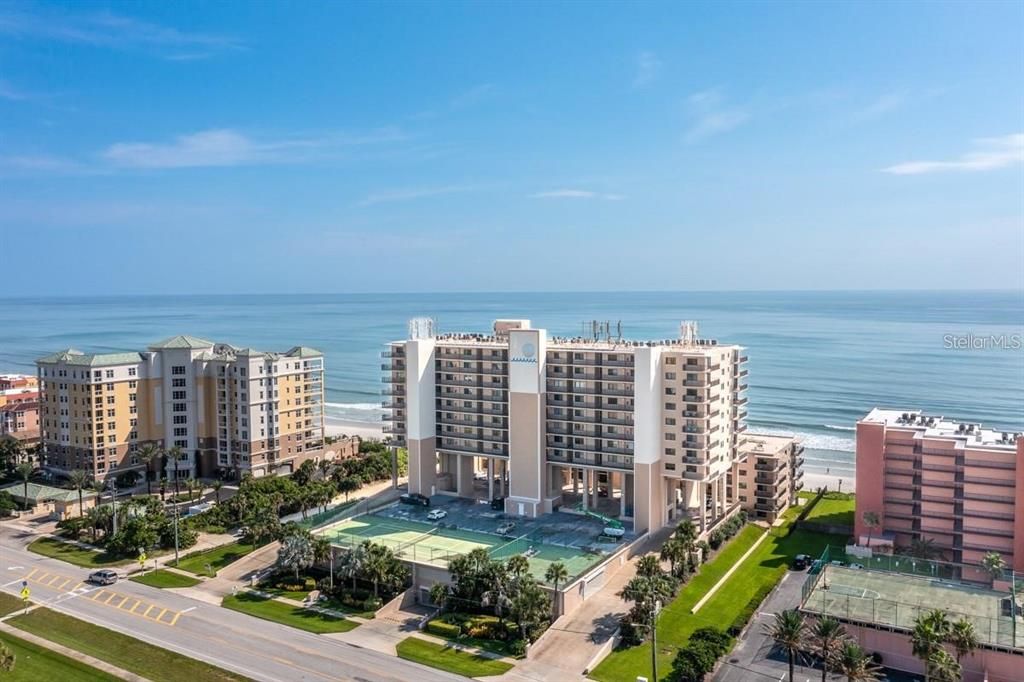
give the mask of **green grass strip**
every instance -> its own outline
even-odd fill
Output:
[[[99,552],[49,537],[43,537],[32,542],[27,548],[31,552],[86,568],[100,568],[126,565],[133,562],[133,559],[118,559],[105,552]]]
[[[201,580],[169,571],[165,570],[159,570],[155,571],[150,571],[144,574],[131,577],[131,581],[158,588],[178,588],[191,587],[200,584]]]
[[[512,668],[511,664],[503,661],[486,658],[478,654],[462,651],[415,637],[408,637],[397,645],[397,653],[400,658],[468,677],[483,677],[503,674]]]
[[[346,632],[358,626],[357,622],[322,613],[259,596],[250,592],[241,592],[236,595],[229,595],[223,599],[221,606],[253,616],[310,632],[320,634],[325,633]]]
[[[0,672],[0,678],[7,682],[37,682],[41,680],[48,680],[64,682],[99,682],[116,681],[118,678],[73,659],[7,633],[0,633],[0,642],[8,648],[15,656],[15,664],[12,672]]]

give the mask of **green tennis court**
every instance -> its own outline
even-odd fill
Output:
[[[601,554],[588,552],[578,548],[547,544],[528,537],[509,538],[473,531],[442,527],[406,520],[369,514],[350,519],[320,532],[336,546],[350,549],[367,540],[389,547],[403,560],[446,567],[449,560],[479,548],[486,549],[494,560],[506,560],[513,555],[523,555],[528,557],[532,574],[541,581],[551,563],[562,562],[566,567],[572,580],[605,558]]]

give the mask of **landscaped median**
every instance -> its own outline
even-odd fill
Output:
[[[117,559],[105,552],[84,547],[52,537],[42,537],[29,544],[27,548],[31,552],[86,568],[98,568],[122,566],[133,562],[131,558]]]
[[[119,679],[104,672],[45,648],[6,633],[0,633],[0,643],[6,646],[15,657],[14,667],[12,671],[3,673],[1,678],[6,682],[36,682],[43,680],[66,682],[113,682]]]
[[[659,616],[657,629],[659,670],[667,674],[679,649],[686,645],[692,633],[703,627],[713,627],[734,634],[743,627],[759,604],[781,578],[795,554],[802,553],[818,555],[828,543],[841,544],[846,540],[837,536],[798,530],[787,536],[788,528],[795,515],[787,512],[786,523],[768,530],[769,535],[729,577],[711,598],[695,613],[690,612],[698,602],[766,531],[754,525],[747,526],[682,588],[674,601],[664,607]],[[605,682],[634,679],[638,675],[651,675],[650,642],[642,645],[614,650],[590,675],[593,679]]]
[[[273,598],[262,596],[246,590],[235,595],[224,597],[221,606],[256,617],[318,634],[342,632],[346,632],[358,627],[359,623],[342,617],[325,613],[298,605],[292,605]]]
[[[19,629],[85,654],[156,682],[179,682],[183,680],[201,680],[215,682],[241,682],[247,678],[214,666],[144,642],[111,630],[39,606],[25,615],[17,615],[5,622]],[[65,680],[60,676],[45,675],[29,679]],[[85,679],[106,679],[101,675],[95,675]]]
[[[478,677],[502,675],[513,667],[511,663],[490,658],[478,653],[460,650],[451,645],[438,644],[412,635],[397,645],[397,654],[401,658],[468,677]]]
[[[154,571],[149,571],[143,574],[138,574],[130,578],[131,581],[157,588],[179,588],[192,587],[201,583],[200,580],[171,571],[165,570],[156,570]]]

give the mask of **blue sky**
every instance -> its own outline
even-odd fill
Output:
[[[0,3],[0,249],[7,294],[538,290],[1024,288],[1024,3],[952,3],[254,3]]]

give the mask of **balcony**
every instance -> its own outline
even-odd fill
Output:
[[[386,372],[393,371],[405,371],[406,367],[404,362],[399,361],[392,363],[381,363],[381,370]]]
[[[403,396],[406,394],[406,390],[404,384],[396,384],[392,386],[385,387],[381,390],[382,395],[390,395]]]
[[[395,346],[381,352],[379,356],[383,359],[398,358],[404,358],[405,356],[404,348],[400,346]]]

